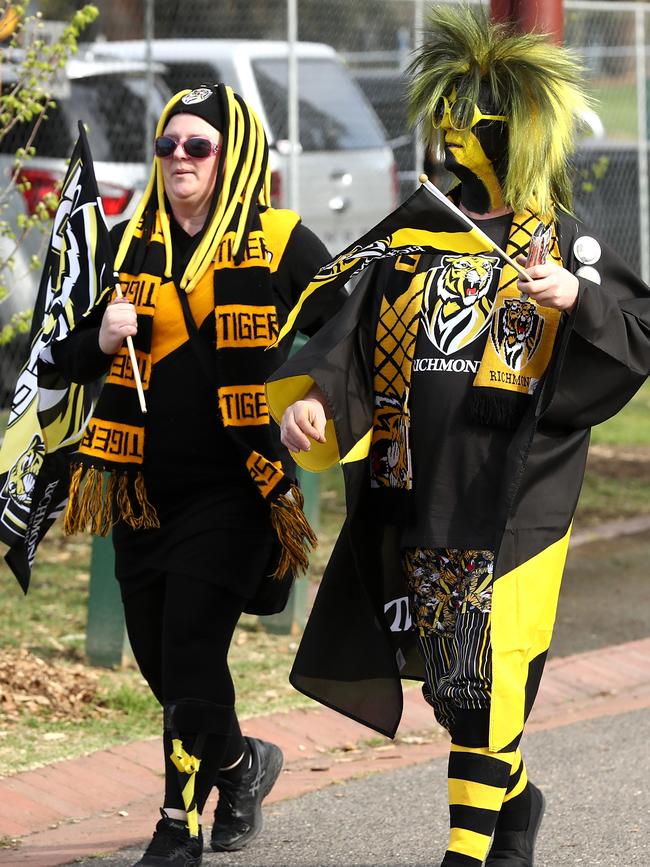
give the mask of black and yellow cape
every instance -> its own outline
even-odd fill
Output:
[[[548,368],[513,435],[507,455],[498,507],[502,529],[496,549],[491,628],[493,675],[489,746],[494,752],[506,749],[520,736],[535,699],[550,644],[572,521],[583,479],[591,427],[613,416],[634,395],[650,371],[650,290],[619,258],[572,217],[562,214],[555,221],[564,266],[579,277],[579,298],[571,314],[562,317]],[[399,557],[399,530],[373,502],[368,458],[373,416],[372,364],[376,327],[376,295],[403,261],[391,255],[377,260],[366,271],[340,312],[273,376],[267,386],[270,409],[277,420],[286,406],[303,396],[315,382],[322,390],[332,411],[325,445],[313,443],[310,451],[296,456],[302,467],[319,472],[340,461],[345,479],[347,518],[331,555],[290,676],[292,684],[305,694],[386,735],[394,737],[403,709],[401,678],[423,679],[423,668],[416,649],[414,632],[406,628],[408,606]],[[585,252],[600,251],[598,261],[585,271]]]

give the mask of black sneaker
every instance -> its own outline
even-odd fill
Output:
[[[530,790],[530,814],[527,829],[519,831],[507,830],[500,831],[497,827],[489,854],[485,863],[485,867],[533,867],[534,863],[533,859],[535,842],[545,809],[545,800],[543,794],[536,786],[529,782]]]
[[[203,841],[200,830],[198,837],[190,837],[186,822],[169,818],[161,808],[162,818],[157,824],[151,841],[140,860],[133,867],[199,867],[202,861]]]
[[[282,751],[275,745],[256,738],[246,737],[251,756],[251,764],[239,780],[233,781],[224,776],[217,776],[216,784],[219,791],[219,799],[214,815],[214,822],[211,835],[211,846],[213,851],[237,851],[249,844],[262,830],[262,818],[261,803],[271,790],[280,773],[283,763]]]

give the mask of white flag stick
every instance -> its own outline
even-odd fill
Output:
[[[144,414],[147,411],[144,392],[139,371],[132,338],[131,336],[126,336],[126,342],[130,359],[132,365],[133,373],[141,410]],[[115,283],[115,290],[118,298],[124,297],[119,283]]]
[[[529,282],[533,282],[532,278],[528,274],[525,269],[509,256],[497,245],[465,214],[434,185],[428,179],[424,174],[419,176],[419,179],[425,189],[433,195],[450,210],[464,221],[467,226],[479,235],[484,242],[514,268],[521,278]]]

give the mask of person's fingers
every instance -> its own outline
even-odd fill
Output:
[[[326,421],[324,411],[317,401],[298,401],[286,410],[281,421],[281,439],[284,445],[292,451],[308,451],[311,446],[311,439],[320,442],[325,442],[325,427]]]
[[[106,313],[111,316],[137,316],[135,306],[124,299],[119,299],[116,301],[111,303],[107,308]]]
[[[125,310],[123,313],[114,317],[113,318],[114,323],[119,326],[126,325],[131,325],[135,326],[137,323],[137,317],[134,311],[129,310]]]
[[[307,411],[306,416],[301,416],[299,423],[302,431],[310,437],[320,442],[325,442],[325,427],[326,421],[324,413],[320,407],[310,407]]]
[[[136,310],[134,304],[126,298],[122,297],[112,300],[106,309],[105,315],[112,317],[127,316],[137,317]]]
[[[302,431],[295,417],[295,404],[286,410],[281,421],[281,440],[286,447],[291,451],[297,452],[309,450],[310,445],[308,437]]]
[[[299,432],[297,433],[285,432],[281,437],[283,444],[292,452],[296,453],[310,450],[310,442],[308,438]]]
[[[108,354],[113,354],[118,351],[127,337],[134,337],[137,333],[137,315],[134,305],[126,299],[120,298],[114,300],[106,307],[100,328],[99,341],[100,348]]]
[[[546,264],[532,266],[526,269],[528,274],[534,280],[543,280],[554,276],[557,272],[558,267],[554,262],[553,264],[545,263]]]
[[[124,305],[108,308],[106,316],[109,327],[121,333],[127,333],[134,334],[137,330],[137,315],[134,306],[130,304],[128,306]]]
[[[524,281],[518,282],[518,288],[528,296],[542,306],[563,310],[570,310],[576,302],[579,285],[577,279],[572,275],[562,269],[558,269],[542,278],[535,279],[534,283],[528,284]]]

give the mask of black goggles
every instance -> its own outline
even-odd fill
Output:
[[[217,153],[220,149],[220,145],[207,138],[199,136],[193,136],[183,140],[177,140],[169,136],[158,136],[154,142],[154,152],[157,157],[164,158],[172,156],[175,152],[177,147],[180,145],[187,156],[197,159],[203,159]]]

